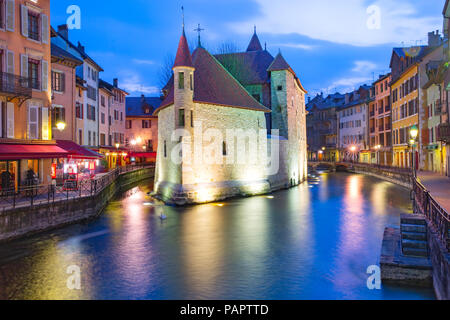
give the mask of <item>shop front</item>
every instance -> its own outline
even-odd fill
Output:
[[[72,141],[62,140],[58,140],[57,145],[68,152],[67,157],[58,159],[56,163],[52,164],[52,177],[56,182],[57,185],[63,185],[65,190],[77,190],[80,183],[91,180],[96,174],[102,172],[100,161],[103,157],[102,155],[94,151],[82,147]]]
[[[106,170],[112,170],[118,167],[126,166],[127,164],[128,150],[124,148],[102,147],[101,146],[98,150],[94,150],[96,151],[104,156],[104,165]]]
[[[0,145],[0,189],[2,193],[9,192],[16,192],[22,187],[43,184],[50,184],[52,180],[52,165],[57,159],[67,157],[68,152],[53,144],[22,144],[4,143]]]
[[[156,161],[156,152],[130,152],[127,158],[127,163],[132,164],[136,164],[155,163]]]

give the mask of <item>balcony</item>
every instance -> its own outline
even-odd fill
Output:
[[[374,117],[375,115],[375,111],[370,111],[370,117]]]
[[[379,132],[383,132],[385,130],[384,126],[379,126]]]
[[[32,97],[32,89],[36,81],[32,81],[30,78],[26,78],[15,75],[10,73],[0,72],[0,94],[9,97],[11,100],[15,98],[19,98],[24,100],[28,99]]]
[[[444,123],[438,126],[437,135],[437,140],[440,141],[447,143],[449,143],[450,141],[450,124],[448,123]]]

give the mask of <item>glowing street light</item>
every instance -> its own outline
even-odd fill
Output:
[[[137,144],[136,140],[131,140],[131,145],[135,146]]]
[[[136,143],[139,144],[143,143],[142,142],[142,138],[140,137],[139,137],[136,139]]]
[[[121,144],[117,143],[115,145],[116,149],[119,149],[120,145]]]
[[[62,121],[61,121],[57,123],[56,126],[57,129],[62,132],[66,127],[66,123]]]
[[[416,140],[416,139],[418,135],[419,131],[416,125],[412,126],[414,127],[411,127],[410,131],[410,135],[412,139]]]

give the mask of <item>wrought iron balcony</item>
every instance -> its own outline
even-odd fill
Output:
[[[32,98],[32,93],[33,83],[31,79],[18,76],[10,73],[0,72],[0,93],[9,97],[14,98]]]
[[[450,141],[450,124],[448,123],[444,123],[438,126],[437,135],[437,140],[440,141],[447,143],[449,143]]]

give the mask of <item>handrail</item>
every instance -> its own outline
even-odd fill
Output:
[[[450,251],[450,215],[442,206],[431,194],[421,182],[414,178],[414,184],[413,188],[414,196],[414,213],[419,214],[425,216],[430,223],[435,229],[446,248]]]
[[[64,183],[63,185],[45,184],[39,184],[28,186],[21,186],[16,189],[4,190],[0,190],[0,210],[3,212],[17,208],[28,207],[41,204],[48,204],[60,201],[64,201],[94,196],[98,194],[111,184],[119,176],[126,173],[154,167],[153,163],[145,165],[140,165],[120,167],[99,177],[87,180],[75,181],[71,183]]]

